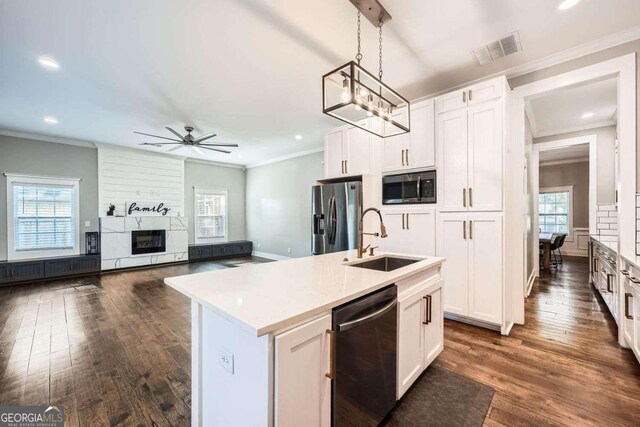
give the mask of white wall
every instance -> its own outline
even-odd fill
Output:
[[[525,220],[526,234],[525,238],[526,254],[527,263],[526,268],[526,278],[529,279],[534,270],[535,265],[538,261],[538,251],[534,246],[534,237],[533,220],[532,216],[534,213],[534,200],[533,196],[534,192],[533,183],[533,157],[532,153],[533,141],[533,137],[530,124],[528,119],[525,114],[525,150],[526,170],[525,207]]]
[[[247,231],[248,239],[253,241],[255,251],[283,256],[298,257],[311,255],[311,187],[317,180],[322,178],[324,173],[323,162],[324,154],[321,152],[248,169],[247,174]]]

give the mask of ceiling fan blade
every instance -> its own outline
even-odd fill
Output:
[[[153,143],[144,142],[139,144],[140,145],[151,145],[155,146],[170,145],[181,145],[183,144],[179,142],[165,143]]]
[[[143,142],[144,143],[140,143],[137,145],[146,146],[152,146],[159,147],[164,144],[157,143],[153,143]]]
[[[166,129],[182,140],[184,140],[183,136],[178,133],[178,132],[171,128],[167,126],[164,128]]]
[[[199,148],[209,150],[215,151],[227,154],[228,154],[232,153],[229,151],[218,149],[208,147],[204,146],[200,146]]]
[[[206,146],[213,146],[232,147],[239,147],[239,145],[238,144],[228,143],[200,143],[197,145]]]
[[[191,145],[192,149],[198,154],[202,156],[206,155],[205,154],[203,150],[199,147],[195,145]]]
[[[178,140],[161,136],[144,133],[140,132],[134,131],[134,133],[142,135],[149,136],[157,138],[165,139],[166,140],[174,141],[182,143],[183,142],[182,140]]]
[[[174,147],[173,147],[166,151],[169,152],[174,151],[180,148],[182,148],[183,144],[181,144]]]
[[[197,143],[213,137],[217,135],[214,133],[208,133],[197,138],[192,142]]]

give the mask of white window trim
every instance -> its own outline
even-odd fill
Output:
[[[202,188],[193,186],[194,206],[193,216],[194,226],[194,240],[196,244],[219,243],[224,243],[229,241],[228,234],[228,227],[229,219],[228,212],[229,198],[227,189],[217,188]],[[198,192],[217,195],[221,195],[225,196],[225,220],[224,237],[204,238],[199,238],[197,235],[197,211],[198,213],[197,196]]]
[[[573,241],[573,234],[574,236],[573,227],[573,197],[574,185],[569,186],[547,187],[539,189],[539,194],[552,193],[565,192],[569,192],[567,220],[568,221],[567,228],[568,228],[566,241]],[[539,219],[539,204],[537,215]]]
[[[34,259],[47,257],[64,256],[72,256],[80,254],[79,198],[79,178],[71,178],[5,173],[7,180],[7,256],[8,261]],[[74,188],[75,201],[74,204],[74,218],[75,238],[73,248],[26,251],[16,251],[14,245],[14,219],[13,184],[35,184],[54,185],[70,187]]]

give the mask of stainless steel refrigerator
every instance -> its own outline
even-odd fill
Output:
[[[312,186],[312,253],[316,255],[342,251],[356,248],[357,242],[357,231],[359,218],[362,212],[362,183],[358,181],[327,184]]]

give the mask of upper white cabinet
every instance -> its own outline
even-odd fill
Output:
[[[370,173],[370,153],[371,149],[370,145],[373,135],[361,128],[351,127],[343,127],[330,133],[325,136],[325,148],[324,152],[325,160],[325,178],[359,175]]]
[[[384,172],[430,167],[434,167],[436,163],[435,140],[434,111],[434,101],[432,99],[411,105],[410,120],[411,131],[408,133],[383,139],[384,151],[382,168]]]
[[[382,210],[383,219],[387,230],[388,237],[378,240],[384,251],[394,253],[403,253],[430,256],[435,256],[435,221],[436,214],[435,209],[409,209],[403,210],[396,207]]]
[[[326,315],[275,337],[275,424],[282,427],[291,426],[311,425],[322,427],[331,425],[331,381],[326,375],[329,369],[329,360],[330,342],[327,330],[331,330],[331,315]]]
[[[397,391],[397,396],[399,400],[413,383],[443,349],[443,317],[441,295],[442,297],[442,282],[436,285],[425,284],[405,293],[399,295],[398,308],[398,359],[397,368],[398,372]]]
[[[441,106],[436,121],[437,148],[440,158],[439,187],[440,211],[501,211],[503,207],[503,152],[504,130],[504,100],[495,96],[502,93],[497,88],[499,82],[505,83],[503,78],[483,84],[478,84],[465,91],[465,104],[455,108],[449,107],[451,94],[436,98],[436,104]],[[468,100],[471,92],[473,101]]]
[[[504,95],[505,85],[503,77],[486,81],[458,90],[454,91],[436,98],[435,103],[436,110],[438,114],[457,109],[478,104],[489,100],[501,98]]]
[[[444,303],[444,311],[452,314],[477,320],[496,325],[502,325],[503,301],[503,248],[502,241],[503,237],[502,214],[496,213],[444,213],[439,216],[437,231],[438,255],[448,258],[443,267],[444,275],[447,285]]]

